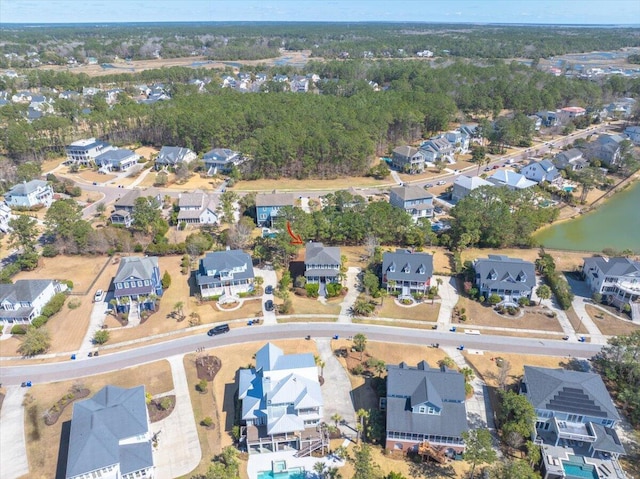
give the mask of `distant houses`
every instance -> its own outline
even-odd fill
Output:
[[[5,201],[9,207],[28,208],[32,208],[41,205],[48,208],[53,202],[54,193],[52,187],[47,181],[39,180],[32,180],[28,182],[24,181],[14,186],[4,195]]]
[[[640,273],[640,262],[624,257],[613,257],[595,256],[584,259],[582,272],[588,286],[593,294],[600,294],[605,302],[621,308],[629,304],[633,321],[640,321]]]
[[[339,247],[328,247],[318,242],[310,242],[306,244],[304,264],[305,268],[304,275],[308,283],[313,284],[320,284],[319,293],[323,297],[326,293],[326,283],[341,283],[340,278],[341,256]]]
[[[197,158],[197,154],[188,148],[169,146],[163,146],[155,160],[155,167],[157,171],[163,168],[170,167],[174,168],[181,164],[188,164]]]
[[[221,173],[229,173],[234,166],[237,167],[245,160],[240,153],[236,151],[224,148],[215,148],[204,154],[203,159],[205,172],[210,175]]]
[[[536,182],[528,179],[523,175],[507,169],[500,169],[486,179],[488,181],[498,186],[504,186],[511,190],[521,190],[529,188],[536,185]]]
[[[105,151],[95,158],[95,163],[102,171],[107,172],[114,170],[119,171],[124,171],[137,164],[141,156],[136,153],[127,149],[114,149],[116,148]]]
[[[218,202],[215,198],[204,193],[196,191],[192,193],[184,193],[179,196],[178,205],[179,210],[177,219],[179,224],[184,222],[185,224],[206,225],[219,224]]]
[[[573,147],[572,149],[558,153],[553,160],[554,165],[560,170],[576,171],[588,166],[589,162],[585,159],[582,151]]]
[[[67,161],[73,164],[77,164],[83,166],[93,166],[97,157],[113,148],[109,143],[91,138],[76,141],[66,146],[65,150],[67,157]]]
[[[129,256],[121,259],[117,272],[113,280],[114,290],[114,298],[116,302],[116,309],[121,312],[137,315],[141,310],[155,310],[156,299],[163,295],[163,290],[158,257],[143,257]]]
[[[559,171],[551,161],[544,159],[546,160],[537,161],[533,160],[524,167],[520,172],[529,180],[534,181],[537,183],[543,183],[545,182],[558,187],[562,185],[563,179]]]
[[[389,202],[391,205],[401,209],[408,213],[415,222],[422,218],[431,218],[433,215],[433,195],[429,193],[423,188],[411,185],[407,186],[392,187],[390,190]]]
[[[451,200],[455,203],[466,197],[472,192],[477,189],[484,186],[495,186],[495,184],[477,176],[470,177],[465,175],[459,175],[455,180],[452,186]]]
[[[294,197],[292,193],[258,193],[255,198],[256,210],[256,222],[258,227],[272,227],[274,219],[278,216],[280,209],[286,206],[294,206]]]

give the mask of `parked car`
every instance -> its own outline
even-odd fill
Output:
[[[500,165],[494,165],[493,168],[494,170],[500,168]]]
[[[436,183],[438,184],[436,185],[441,186],[446,184],[446,181],[442,180],[441,180]]]
[[[215,327],[211,329],[207,332],[208,336],[212,336],[222,334],[228,332],[230,329],[228,324],[223,324]]]
[[[271,285],[267,285],[265,289],[265,294],[273,294],[273,286]]]
[[[275,309],[274,302],[271,300],[267,300],[265,303],[265,310],[268,311],[272,311]]]
[[[100,289],[98,290],[97,290],[94,296],[94,302],[101,302],[104,298],[104,291]]]
[[[434,185],[431,183],[429,183],[424,186],[425,189],[432,188]]]
[[[484,171],[488,171],[492,170],[492,167],[490,166],[486,166],[488,167],[484,168]]]

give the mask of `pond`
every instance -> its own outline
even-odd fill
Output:
[[[640,181],[618,193],[601,205],[594,211],[574,219],[560,223],[541,230],[534,234],[534,239],[544,246],[550,248],[567,250],[600,252],[606,248],[612,248],[619,251],[628,249],[640,254]]]

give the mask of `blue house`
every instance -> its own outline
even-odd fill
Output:
[[[270,194],[256,194],[256,222],[259,227],[268,226],[266,227],[271,227],[273,223],[273,219],[278,215],[280,209],[285,206],[293,206],[294,202],[293,194],[289,193],[274,193]]]
[[[123,257],[120,264],[114,280],[114,296],[117,303],[116,307],[118,312],[138,312],[142,310],[154,310],[157,297],[162,296],[163,292],[158,257]]]

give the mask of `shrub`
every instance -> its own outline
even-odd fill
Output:
[[[74,285],[73,281],[69,280],[64,280],[60,282],[64,284],[65,284],[69,290],[72,290],[74,286]]]
[[[473,393],[473,386],[469,383],[465,383],[465,395],[468,397],[472,395]]]
[[[361,375],[364,371],[364,367],[362,364],[358,364],[354,367],[353,367],[351,371],[353,375]]]
[[[42,247],[42,256],[45,257],[54,257],[58,255],[59,254],[57,250],[54,245],[48,244]]]
[[[78,299],[72,299],[74,300],[70,300],[67,304],[68,308],[72,310],[76,309],[81,305],[81,301]]]
[[[47,323],[48,319],[46,316],[41,315],[37,317],[32,321],[31,325],[36,328],[40,328],[41,327]]]
[[[211,417],[207,416],[202,420],[200,424],[205,427],[211,427],[213,424],[213,420]]]
[[[22,335],[26,334],[27,329],[27,325],[20,325],[18,324],[13,326],[11,330],[11,334],[18,335]]]
[[[52,299],[43,307],[41,314],[49,318],[55,314],[60,311],[67,297],[64,293],[59,293],[54,295]]]
[[[288,299],[284,300],[283,304],[278,307],[278,311],[283,314],[289,314],[291,311],[292,307],[292,303],[291,299],[287,298]]]
[[[165,289],[165,290],[169,288],[171,284],[171,277],[167,270],[165,272],[162,277],[161,282],[163,289]]]
[[[98,330],[94,335],[93,340],[94,344],[96,344],[101,345],[106,343],[109,339],[110,335],[108,330]]]
[[[319,295],[319,284],[315,283],[310,283],[312,284],[307,284],[305,285],[305,289],[307,293],[307,296],[313,298],[317,298]]]
[[[297,288],[305,288],[306,284],[307,286],[307,281],[305,277],[301,275],[300,275],[295,278],[294,285]]]
[[[160,408],[163,410],[167,410],[173,406],[173,400],[169,397],[165,397],[163,398],[162,398],[159,404]]]
[[[481,296],[478,297],[478,300],[480,303],[484,303],[486,299],[485,297],[481,295]]]
[[[330,298],[335,297],[339,295],[341,293],[342,289],[342,285],[338,283],[329,283],[326,285],[327,297]]]
[[[520,297],[518,300],[518,304],[522,307],[524,307],[529,306],[530,302],[528,298],[526,297]]]
[[[501,297],[498,294],[494,293],[489,296],[488,300],[491,305],[495,305],[499,303],[501,301]]]
[[[203,393],[207,391],[208,383],[205,378],[199,381],[200,382],[196,385],[196,389],[200,392]]]

